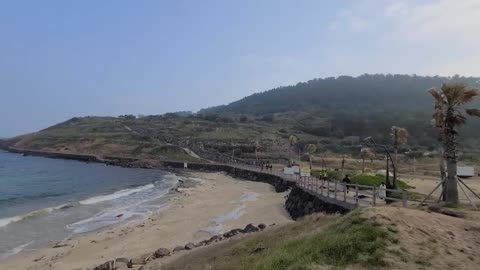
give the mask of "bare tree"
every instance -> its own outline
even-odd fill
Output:
[[[295,135],[290,135],[289,137],[289,141],[291,156],[291,163],[293,160],[292,154],[293,152],[293,146],[297,143],[298,139],[299,138]]]
[[[391,135],[393,142],[394,154],[393,161],[395,170],[393,172],[393,184],[396,188],[397,177],[398,163],[398,149],[399,145],[404,144],[407,142],[409,136],[408,131],[404,128],[399,127],[395,126],[391,126]]]
[[[317,149],[316,145],[312,144],[308,144],[306,148],[307,153],[309,157],[310,169],[312,169],[312,156],[317,150]]]
[[[365,147],[360,149],[360,154],[362,161],[362,173],[366,172],[365,171],[365,159],[370,158],[368,159],[373,159],[373,158],[375,155],[374,151],[371,148]]]
[[[468,115],[480,117],[480,109],[466,109],[464,106],[480,96],[479,90],[473,89],[468,89],[466,85],[461,83],[450,83],[448,84],[443,84],[440,89],[431,89],[429,92],[432,96],[434,100],[434,108],[433,119],[436,127],[440,129],[442,133],[440,137],[443,148],[444,155],[447,165],[447,178],[444,185],[442,193],[446,202],[456,204],[459,202],[457,183],[457,147],[458,127],[466,123],[466,119],[464,112]]]

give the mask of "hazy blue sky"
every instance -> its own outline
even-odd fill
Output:
[[[180,110],[197,110],[205,107],[227,103],[252,93],[317,77],[371,73],[402,73],[428,75],[480,75],[480,0],[401,1],[373,0],[331,1],[276,0],[160,1],[92,0],[76,1],[52,0],[32,1],[13,0],[0,2],[0,137],[35,131],[74,116],[134,114],[155,114]]]

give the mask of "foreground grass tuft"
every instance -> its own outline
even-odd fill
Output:
[[[320,219],[309,219],[242,240],[235,244],[227,245],[199,256],[192,256],[184,265],[170,266],[165,269],[249,269],[268,270],[319,269],[323,266],[343,268],[348,265],[361,265],[368,268],[387,265],[384,260],[387,244],[397,242],[393,234],[380,226],[375,226],[372,221],[364,218],[359,211],[355,211],[345,216],[337,217],[332,221],[331,217]],[[253,252],[258,246],[262,246],[262,252]]]
[[[297,239],[288,241],[270,256],[260,258],[256,263],[256,269],[290,269],[294,264],[297,269],[307,269],[316,264],[324,264],[338,266],[344,266],[348,264],[360,264],[376,266],[384,265],[383,258],[388,237],[388,233],[383,230],[368,223],[366,219],[362,218],[357,211],[347,216],[341,218],[336,222],[327,226],[323,231]]]

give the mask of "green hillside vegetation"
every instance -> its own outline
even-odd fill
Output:
[[[87,154],[101,156],[131,157],[144,159],[155,158],[160,158],[177,160],[189,160],[193,159],[177,146],[169,145],[147,136],[144,136],[128,129],[120,119],[111,117],[87,117],[83,118],[73,118],[65,122],[35,133],[24,135],[11,140],[9,146],[18,149],[66,153]]]
[[[149,159],[189,160],[193,158],[182,148],[188,148],[203,158],[222,157],[252,160],[258,158],[284,162],[300,157],[307,162],[306,146],[312,144],[316,146],[316,155],[332,153],[347,154],[358,158],[361,147],[361,138],[371,136],[379,143],[391,144],[390,129],[393,125],[407,128],[410,134],[407,144],[401,146],[399,152],[420,153],[436,149],[438,145],[436,134],[430,123],[433,107],[433,102],[426,89],[439,86],[444,81],[462,81],[471,86],[479,86],[479,78],[454,77],[450,78],[400,75],[364,75],[357,77],[342,76],[337,78],[317,79],[252,95],[227,105],[202,110],[198,113],[184,112],[138,117],[127,115],[116,117],[88,117],[74,118],[41,131],[11,139],[5,143],[12,147],[20,149],[101,155],[108,155]],[[463,157],[477,158],[480,151],[479,145],[480,121],[472,121],[463,128],[459,147]],[[299,140],[291,146],[288,138],[293,134]]]
[[[210,108],[200,111],[200,113],[237,113],[252,114],[258,117],[266,117],[275,122],[287,123],[297,129],[313,135],[324,137],[342,138],[346,136],[375,137],[378,142],[386,143],[389,139],[388,129],[394,125],[404,127],[412,134],[409,143],[414,146],[432,147],[436,146],[436,136],[430,124],[433,107],[432,99],[426,90],[439,86],[445,82],[463,82],[471,87],[478,87],[480,83],[480,78],[468,77],[428,77],[411,75],[378,75],[363,75],[358,77],[342,76],[335,78],[316,79],[290,86],[278,88],[252,95],[226,105]],[[472,121],[464,130],[465,138],[463,143],[472,146],[476,146],[477,142],[476,134],[480,132],[480,121]]]

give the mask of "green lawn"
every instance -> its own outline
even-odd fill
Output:
[[[375,175],[370,175],[360,174],[362,175],[357,175],[352,178],[352,183],[363,185],[374,186],[379,186],[383,183],[385,183],[385,176]],[[408,189],[413,188],[401,180],[397,179],[397,187],[400,189]]]

